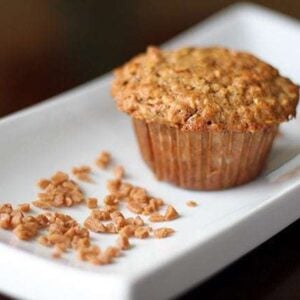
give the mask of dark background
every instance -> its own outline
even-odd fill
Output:
[[[217,11],[237,1],[163,0],[122,0],[118,1],[86,0],[0,0],[0,117],[22,108],[38,102],[92,79],[112,69],[138,52],[143,51],[148,44],[158,45]],[[298,221],[204,284],[185,295],[181,299],[189,299],[193,297],[204,299],[226,299],[289,300],[300,299],[300,247],[298,241],[300,234],[300,221]],[[300,0],[276,1],[253,1],[300,19]],[[0,299],[5,299],[1,294]]]

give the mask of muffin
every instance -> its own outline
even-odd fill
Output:
[[[204,190],[219,190],[239,185],[248,182],[256,177],[262,172],[280,123],[291,119],[295,116],[299,95],[299,87],[286,78],[281,76],[276,69],[250,54],[217,47],[207,48],[185,48],[177,50],[162,50],[150,46],[146,52],[135,57],[126,64],[115,70],[115,75],[112,85],[112,94],[119,109],[132,117],[133,124],[143,159],[152,170],[159,180],[167,181],[184,188]]]

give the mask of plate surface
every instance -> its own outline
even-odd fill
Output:
[[[300,191],[300,153],[300,118],[282,126],[282,134],[277,139],[265,174],[252,183],[229,190],[216,192],[194,192],[180,189],[165,183],[156,181],[152,174],[142,161],[137,148],[129,119],[116,111],[109,93],[110,74],[99,79],[43,103],[0,120],[0,192],[1,202],[20,203],[33,200],[37,192],[34,184],[39,178],[49,176],[57,170],[69,171],[73,165],[91,164],[100,150],[111,151],[116,162],[125,166],[130,181],[146,188],[155,196],[161,197],[177,207],[182,217],[169,223],[177,232],[172,238],[161,240],[133,240],[134,247],[112,265],[97,267],[77,262],[70,253],[58,262],[52,259],[50,250],[34,243],[17,241],[10,232],[0,230],[0,290],[14,296],[29,299],[160,299],[166,299],[177,295],[210,276],[246,253],[300,217],[300,203],[298,195]],[[256,6],[242,4],[230,7],[168,42],[164,47],[177,47],[185,45],[209,45],[216,44],[250,51],[279,68],[283,74],[300,83],[300,69],[297,63],[299,56],[300,26],[298,22]],[[82,184],[88,195],[102,198],[106,193],[105,180],[111,177],[111,171],[96,171],[93,176],[97,184]],[[83,206],[64,210],[82,221],[89,211]],[[95,237],[100,246],[111,244],[116,237]],[[188,208],[185,203],[192,199],[200,204],[195,208]]]

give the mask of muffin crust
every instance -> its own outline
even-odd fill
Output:
[[[148,47],[147,52],[137,56],[124,65],[115,70],[115,78],[112,85],[112,94],[120,110],[129,114],[134,118],[151,122],[157,122],[188,131],[213,130],[253,131],[275,125],[295,117],[299,94],[299,87],[286,78],[281,76],[276,69],[250,54],[216,47],[210,48],[185,48],[177,50],[166,51],[153,47]]]

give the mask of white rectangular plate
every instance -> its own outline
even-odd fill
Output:
[[[77,262],[72,254],[68,254],[61,260],[54,261],[51,257],[51,251],[34,243],[18,241],[10,232],[0,230],[0,290],[14,296],[30,299],[144,299],[166,299],[177,295],[210,276],[243,255],[300,217],[300,203],[298,195],[300,191],[300,159],[297,155],[300,151],[300,118],[282,126],[282,135],[278,137],[269,161],[268,169],[263,176],[249,184],[225,191],[211,192],[199,192],[183,190],[156,180],[141,159],[135,141],[129,118],[117,111],[109,94],[110,74],[42,104],[15,114],[0,121],[0,192],[1,202],[20,203],[33,200],[37,192],[34,186],[37,179],[49,176],[57,170],[69,171],[73,165],[92,163],[99,151],[105,149],[112,152],[116,162],[125,166],[131,181],[146,188],[155,196],[161,197],[177,207],[182,217],[167,224],[177,231],[173,237],[162,240],[133,240],[134,247],[112,265],[97,267]],[[174,47],[186,45],[206,45],[217,44],[243,50],[248,50],[278,67],[282,73],[300,83],[299,53],[300,29],[299,23],[277,14],[252,5],[236,5],[220,13],[169,42],[165,47]],[[105,180],[111,176],[111,171],[96,171],[94,175],[97,184],[82,184],[88,195],[102,198],[106,193]],[[89,211],[83,206],[64,210],[82,221]],[[101,236],[95,237],[101,247],[113,243],[116,237]],[[196,200],[199,204],[198,208],[190,208],[185,205],[187,200]]]

